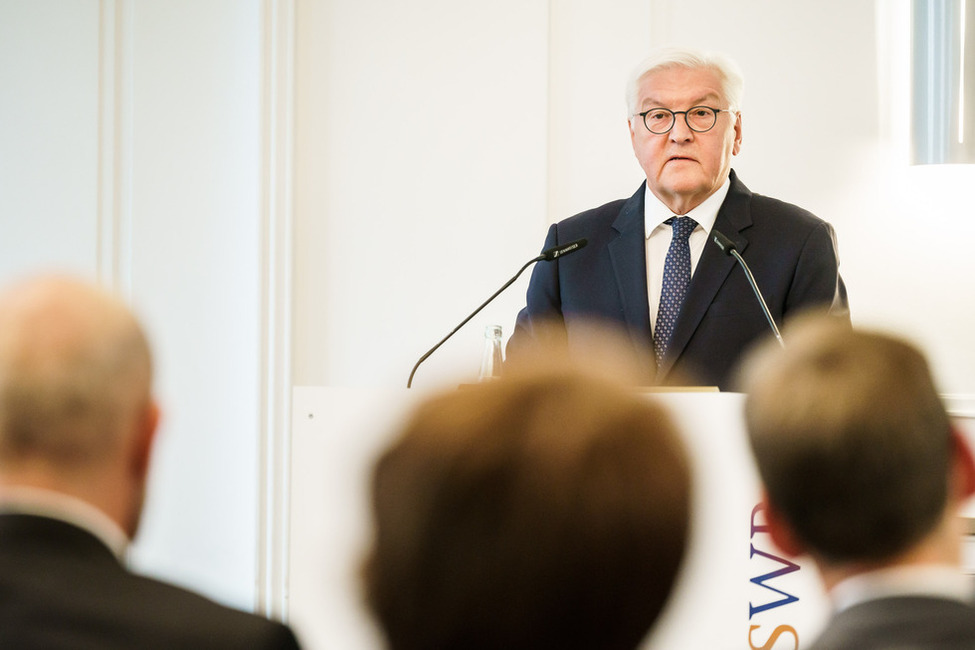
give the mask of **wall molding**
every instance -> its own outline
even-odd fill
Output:
[[[975,419],[975,394],[965,393],[950,393],[941,395],[949,415],[955,418],[968,419]]]
[[[101,0],[99,4],[98,100],[97,225],[98,231],[96,259],[98,281],[102,286],[117,291],[128,299],[132,300],[132,212],[131,208],[132,186],[132,59],[132,9],[130,0]]]
[[[260,360],[260,481],[256,609],[264,615],[287,620],[289,551],[291,401],[292,397],[292,335],[293,193],[295,65],[295,0],[262,0],[260,22],[262,40],[261,71],[260,267],[261,271]]]

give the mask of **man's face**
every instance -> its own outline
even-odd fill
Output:
[[[694,132],[688,127],[683,115],[677,115],[673,128],[667,134],[652,134],[638,115],[631,120],[629,129],[634,152],[646,175],[650,191],[677,215],[683,215],[699,205],[722,185],[729,173],[732,156],[739,152],[741,141],[741,119],[739,114],[720,112],[713,128],[705,133]],[[665,108],[675,111],[684,111],[695,106],[707,106],[718,109],[728,109],[717,74],[710,69],[674,67],[653,72],[643,77],[639,87],[637,113],[652,108]]]

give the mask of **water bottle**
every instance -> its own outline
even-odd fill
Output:
[[[485,339],[484,348],[478,381],[482,382],[500,378],[501,374],[503,361],[501,348],[502,328],[500,325],[490,325],[485,328]]]

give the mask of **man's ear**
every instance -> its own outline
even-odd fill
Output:
[[[954,451],[952,465],[952,479],[958,499],[963,501],[975,495],[975,460],[970,446],[964,434],[956,428],[952,427],[951,434]]]
[[[796,557],[804,554],[806,550],[804,545],[776,507],[771,501],[767,493],[763,490],[761,501],[765,511],[765,517],[769,535],[777,547],[790,556]]]
[[[735,134],[732,154],[736,156],[740,153],[742,141],[742,119],[740,111],[736,116],[735,120],[734,129]]]
[[[148,473],[155,439],[160,419],[160,409],[154,400],[150,399],[136,425],[137,429],[134,434],[133,452],[131,457],[133,474],[143,482]]]

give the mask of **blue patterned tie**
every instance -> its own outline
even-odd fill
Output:
[[[656,322],[653,334],[653,339],[657,366],[661,366],[670,344],[676,321],[684,300],[691,277],[691,260],[688,239],[697,224],[691,217],[672,217],[664,222],[672,226],[673,231],[672,238],[665,260],[662,283],[662,288]]]

